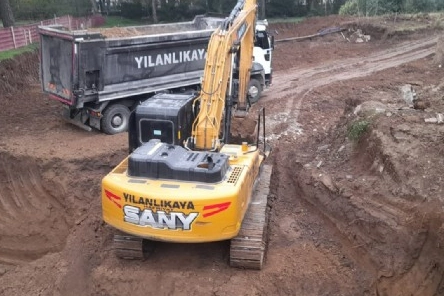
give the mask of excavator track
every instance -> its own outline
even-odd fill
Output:
[[[255,269],[260,270],[263,266],[265,257],[268,222],[267,199],[268,199],[272,167],[271,165],[264,165],[260,174],[260,178],[254,190],[251,202],[243,221],[238,236],[231,240],[230,253],[230,266],[235,267],[249,269]]]
[[[115,234],[113,240],[113,247],[115,254],[118,258],[125,259],[140,260],[144,259],[144,242],[143,238],[125,234]]]

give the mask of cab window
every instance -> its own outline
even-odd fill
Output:
[[[254,41],[254,46],[259,47],[260,47],[263,49],[269,49],[270,47],[268,36],[268,34],[264,31],[257,31],[256,34],[255,43]]]
[[[141,143],[145,143],[152,139],[158,139],[164,143],[173,144],[173,124],[171,121],[159,120],[154,120],[142,119],[139,123],[140,126],[139,129],[140,132],[139,137]]]

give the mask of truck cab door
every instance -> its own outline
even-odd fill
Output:
[[[255,37],[255,41],[253,51],[254,61],[262,65],[266,77],[266,81],[269,82],[271,81],[272,68],[272,64],[273,38],[270,38],[269,34],[265,31],[256,31]]]

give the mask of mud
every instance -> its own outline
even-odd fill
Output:
[[[197,295],[410,295],[420,296],[444,295],[442,247],[444,242],[443,191],[442,185],[444,125],[423,121],[444,112],[442,69],[435,63],[435,49],[439,31],[430,18],[366,19],[366,25],[359,19],[331,17],[309,19],[299,24],[278,24],[271,27],[280,33],[275,39],[314,34],[322,29],[338,26],[362,30],[374,37],[369,42],[351,43],[338,33],[308,40],[276,44],[273,85],[253,108],[244,124],[234,123],[233,131],[241,138],[249,134],[243,127],[251,129],[260,108],[265,107],[267,140],[274,150],[266,162],[273,164],[268,249],[265,268],[260,272],[228,268],[229,243],[225,242],[186,245],[159,243],[152,256],[143,262],[121,261],[113,256],[110,245],[113,230],[101,221],[100,179],[126,155],[127,135],[108,136],[95,132],[88,133],[60,120],[60,105],[43,95],[38,84],[38,54],[22,56],[14,60],[0,63],[0,121],[2,128],[0,141],[0,295],[120,295],[124,294]],[[430,104],[425,110],[410,108],[402,98],[401,87],[406,84],[412,85],[419,99]],[[384,112],[357,115],[353,112],[358,105],[375,100],[386,107]],[[367,129],[354,140],[349,139],[351,127],[365,120]],[[396,25],[415,29],[396,31]]]

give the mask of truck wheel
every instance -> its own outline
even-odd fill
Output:
[[[260,99],[262,90],[262,86],[260,82],[258,80],[254,79],[250,79],[249,85],[248,88],[248,93],[250,98],[250,102],[251,104],[255,103]]]
[[[119,104],[113,104],[106,108],[103,114],[101,121],[101,127],[104,132],[111,135],[123,132],[127,130],[129,121],[130,114],[130,110],[126,106]]]

